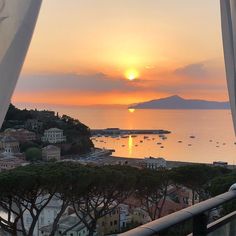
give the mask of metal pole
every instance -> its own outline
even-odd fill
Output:
[[[193,236],[206,236],[207,234],[207,228],[208,218],[206,214],[205,213],[201,213],[203,214],[198,215],[193,218]]]

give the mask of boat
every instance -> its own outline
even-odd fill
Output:
[[[145,139],[146,139],[150,138],[147,136],[142,137]]]
[[[132,139],[133,138],[137,137],[137,135],[131,135]]]
[[[158,142],[157,145],[162,145],[162,143]]]
[[[192,146],[192,144],[188,144],[188,146]]]
[[[122,135],[124,136],[121,136],[121,138],[128,138],[130,137],[126,135]]]
[[[165,147],[163,146],[159,147],[163,149]]]
[[[140,143],[143,143],[142,139],[141,141],[140,139]]]
[[[196,138],[196,137],[192,135],[192,136],[189,137],[192,139]]]
[[[178,143],[182,143],[181,139],[180,141],[179,139]]]

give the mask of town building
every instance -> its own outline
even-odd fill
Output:
[[[160,158],[148,157],[149,158],[145,158],[144,161],[144,165],[145,167],[150,169],[157,170],[161,168],[166,168],[167,166],[166,160],[164,158]]]
[[[1,145],[3,149],[2,157],[5,158],[13,158],[18,155],[20,154],[19,142],[14,137],[8,136],[4,136],[1,140]]]
[[[126,204],[121,204],[117,207],[119,207],[120,215],[120,223],[119,221],[120,226],[119,226],[121,231],[126,228],[127,228],[130,223],[131,223],[132,219],[131,215],[129,213],[129,206]]]
[[[36,139],[36,134],[34,132],[24,129],[6,129],[4,132],[4,134],[15,138],[16,139],[20,142],[23,143],[21,142],[26,142],[35,141]]]
[[[119,222],[120,216],[120,212],[119,208],[116,208],[107,215],[99,219],[97,223],[97,234],[103,236],[101,235],[106,235],[114,233],[118,233],[120,229],[120,220]]]
[[[213,161],[213,166],[222,167],[226,168],[228,166],[228,162],[220,161],[215,161],[214,163]]]
[[[58,213],[61,209],[62,201],[56,197],[54,197],[41,212],[38,220],[35,227],[34,232],[32,236],[38,236],[39,234],[39,229],[40,229],[45,226],[47,226],[53,223]],[[29,211],[26,210],[23,216],[24,224],[24,225],[27,231],[30,227],[32,222],[32,217]],[[37,202],[39,203],[43,201],[47,200],[48,196],[47,194],[46,196],[42,196],[38,197]],[[65,215],[67,215],[67,211],[66,210]]]
[[[72,214],[67,216],[66,216],[61,219],[58,224],[58,228],[55,234],[55,236],[65,235],[66,236],[86,236],[88,235],[88,231],[84,224],[82,223],[78,224],[79,220],[80,221],[76,215],[77,214]],[[50,224],[41,228],[40,229],[40,236],[49,236],[51,232],[52,228],[52,224]],[[77,224],[79,225],[76,225]],[[76,227],[73,227],[74,226]]]
[[[143,207],[139,207],[131,209],[130,213],[131,215],[131,221],[132,223],[137,225],[141,224],[145,224],[151,221],[151,220],[147,212],[143,209],[141,208]]]
[[[53,145],[49,145],[45,147],[42,150],[42,156],[43,160],[48,161],[53,160],[57,160],[58,162],[61,158],[61,149],[58,147]]]
[[[44,136],[42,137],[42,141],[45,142],[51,143],[52,144],[61,143],[66,141],[66,137],[63,134],[63,130],[56,128],[51,128],[49,129],[44,131]]]
[[[0,159],[0,172],[1,172],[14,169],[18,167],[28,165],[29,163],[22,159],[18,158],[11,158],[7,159]]]

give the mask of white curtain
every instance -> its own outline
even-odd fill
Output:
[[[222,33],[223,37],[224,52],[225,62],[226,73],[228,88],[231,107],[232,115],[235,131],[236,133],[236,0],[220,0],[221,10]]]
[[[31,39],[32,35],[34,29],[41,4],[41,0],[0,0],[0,128],[3,121],[9,105],[11,97],[17,82]]]

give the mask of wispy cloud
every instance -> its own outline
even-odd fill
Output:
[[[174,72],[174,74],[179,76],[195,78],[199,79],[204,78],[208,75],[208,71],[206,67],[203,63],[197,63],[195,64],[189,64],[183,67],[179,68],[177,68]]]

